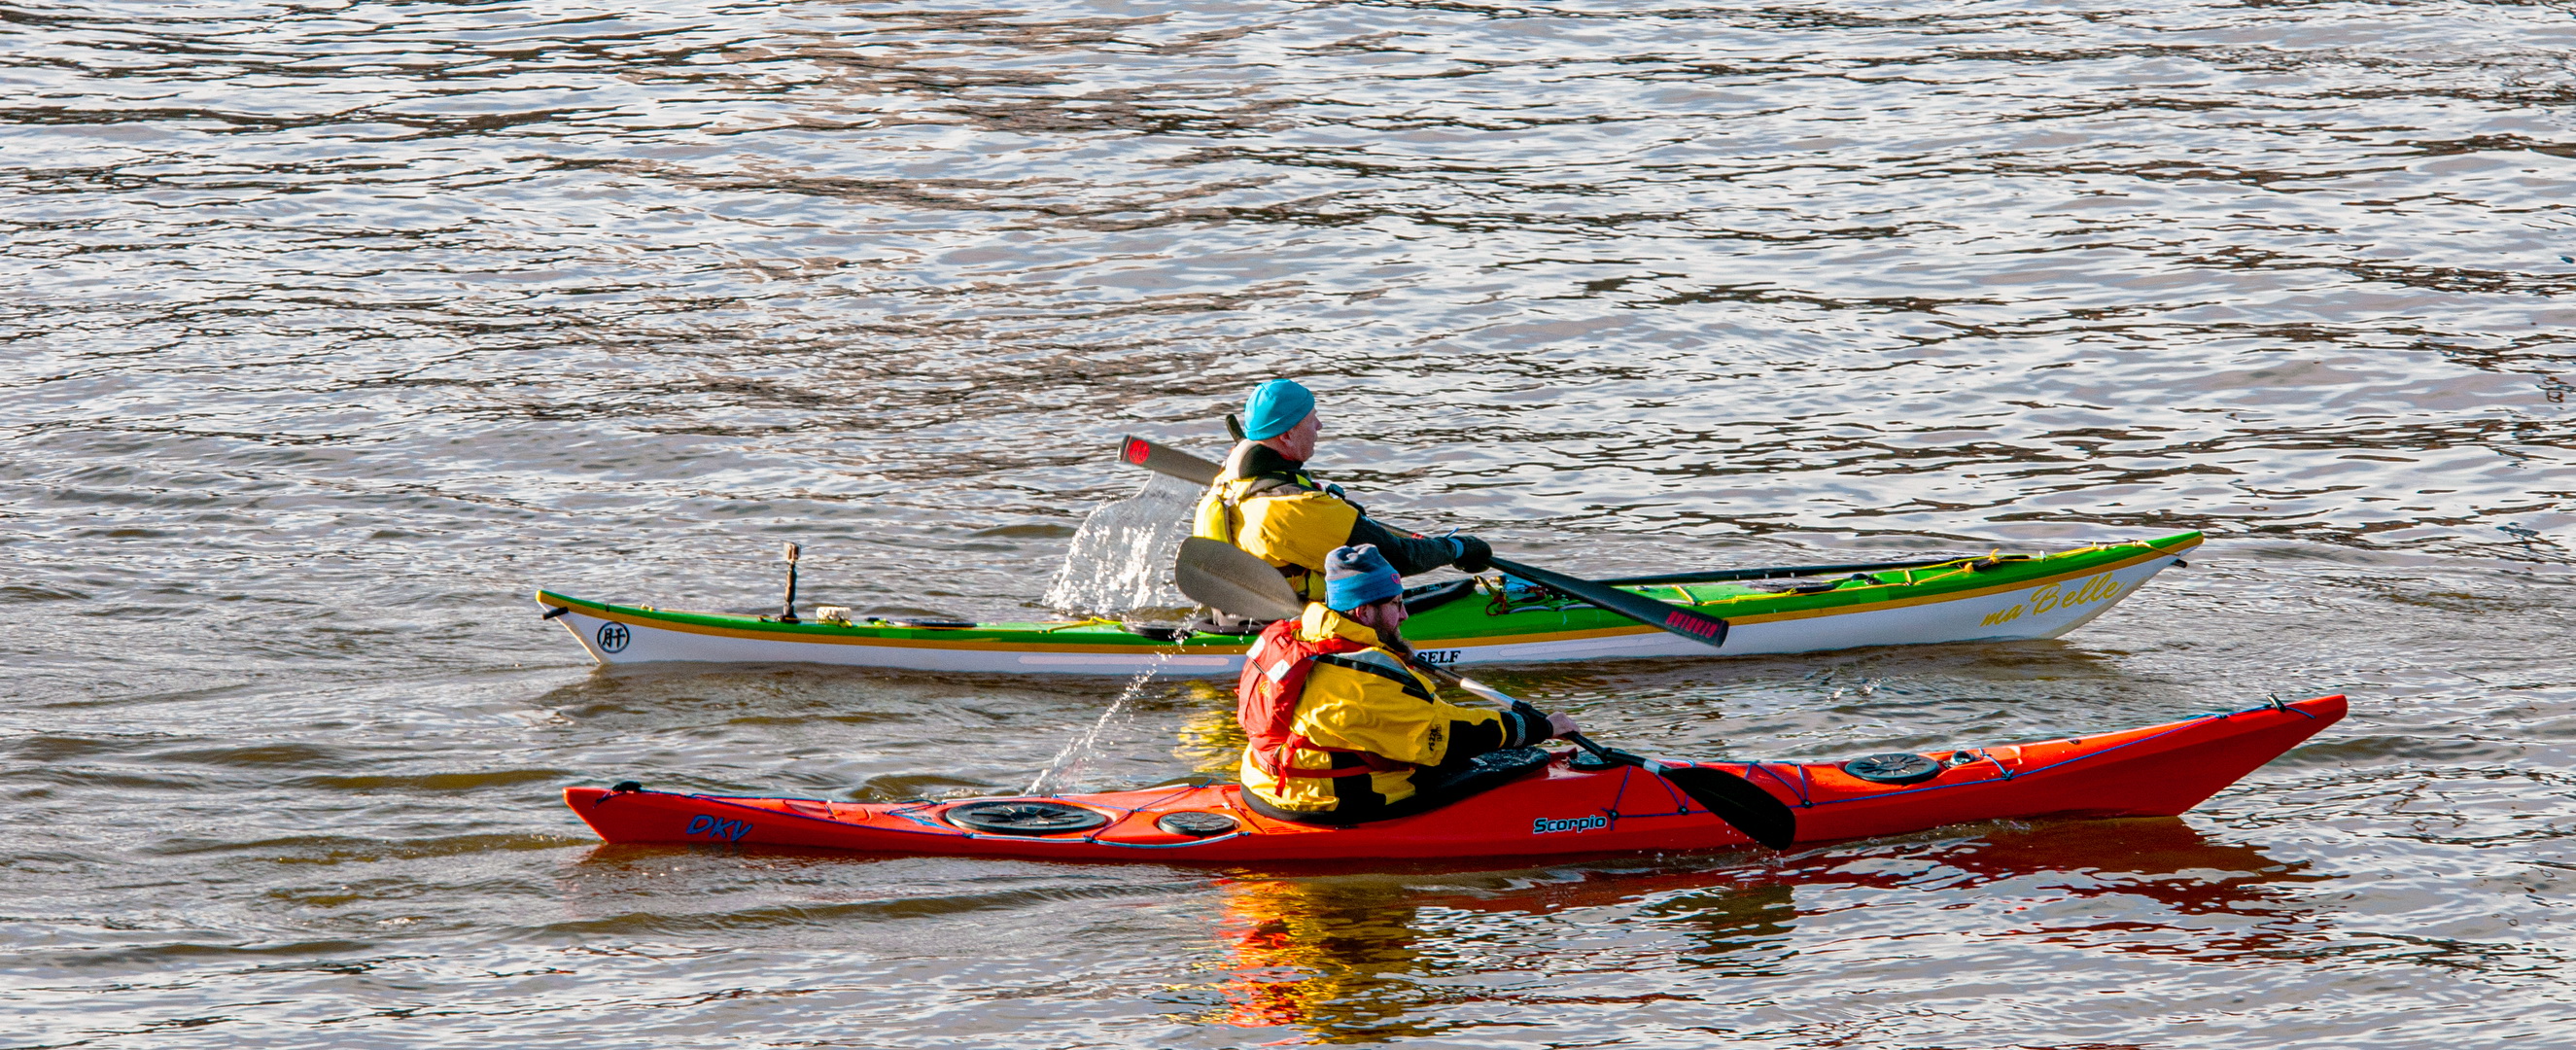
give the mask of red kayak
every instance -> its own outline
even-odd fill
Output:
[[[672,794],[634,786],[565,788],[566,803],[607,842],[814,847],[885,854],[993,856],[1054,860],[1241,863],[1349,860],[1422,860],[1733,849],[1750,841],[1651,773],[1631,767],[1585,768],[1579,752],[1565,752],[1496,787],[1427,813],[1343,829],[1267,819],[1243,805],[1237,785],[1177,786],[1095,794],[886,803]],[[2345,697],[2335,695],[2106,734],[1915,755],[1883,754],[1843,763],[1701,763],[1745,778],[1787,804],[1796,816],[1796,842],[1817,842],[1913,832],[1948,824],[1997,819],[2177,816],[2345,716]]]

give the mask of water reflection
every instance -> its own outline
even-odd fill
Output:
[[[2036,939],[2114,952],[2181,956],[2211,963],[2298,958],[2324,936],[2324,928],[2290,887],[2333,880],[2334,876],[2312,872],[2310,861],[2278,861],[2255,847],[2213,842],[2179,818],[2041,825],[1991,834],[1974,846],[1944,850],[1929,859],[1960,875],[1954,889],[2006,890],[2028,896],[2032,906],[2054,899],[2093,902],[2077,912],[2091,920],[2070,924],[2035,919],[1996,930],[1994,936]]]
[[[1784,947],[1797,917],[1793,886],[1785,883],[1758,883],[1753,885],[1684,892],[1652,901],[1637,909],[1640,915],[1660,920],[1666,927],[1689,938],[1696,947],[1678,954],[1677,963],[1709,970],[1720,976],[1777,976],[1785,972],[1779,964],[1792,953]]]
[[[1236,698],[1231,689],[1219,683],[1193,682],[1182,685],[1178,691],[1183,703],[1189,705],[1178,726],[1178,742],[1171,754],[1199,774],[1233,780],[1247,740],[1235,708]]]
[[[1566,868],[1455,875],[1243,876],[1221,880],[1219,1007],[1196,1018],[1203,1024],[1298,1029],[1321,1042],[1359,1042],[1424,1034],[1416,1009],[1457,995],[1438,983],[1444,972],[1470,962],[1490,972],[1500,949],[1547,957],[1502,964],[1507,969],[1545,970],[1557,964],[1628,971],[1684,967],[1716,979],[1794,978],[1802,948],[1905,939],[1921,922],[1885,923],[1886,913],[1915,910],[1968,911],[1982,923],[1979,937],[2077,946],[2109,969],[2130,952],[2222,963],[2301,959],[2324,940],[2325,929],[2292,888],[2331,879],[2247,845],[2213,840],[2179,819],[1982,825],[1971,838],[1898,839],[1813,851],[1774,862],[1759,856],[1610,860]],[[1494,935],[1496,916],[1516,932],[1505,945]],[[1901,949],[1918,955],[1945,951],[1934,942]]]
[[[1419,943],[1438,936],[1420,929],[1421,901],[1403,885],[1367,880],[1340,881],[1328,879],[1237,880],[1226,883],[1222,934],[1225,978],[1217,985],[1227,1005],[1201,1021],[1250,1028],[1300,1028],[1325,1042],[1358,1042],[1421,1036],[1427,1030],[1403,1019],[1435,994],[1419,984],[1433,969]]]

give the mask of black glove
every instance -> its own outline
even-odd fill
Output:
[[[1485,541],[1469,535],[1454,535],[1446,538],[1454,550],[1452,564],[1461,571],[1473,575],[1492,569],[1492,548]]]

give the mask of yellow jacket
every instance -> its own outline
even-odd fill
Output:
[[[1309,604],[1297,626],[1297,637],[1310,642],[1338,637],[1370,645],[1370,649],[1316,661],[1307,675],[1293,721],[1294,732],[1318,747],[1365,751],[1395,762],[1428,767],[1506,747],[1525,746],[1532,731],[1544,740],[1545,726],[1524,727],[1522,718],[1492,709],[1459,707],[1434,699],[1435,685],[1383,645],[1377,632],[1318,604]],[[1248,750],[1238,766],[1243,786],[1277,809],[1293,812],[1335,811],[1345,797],[1359,797],[1367,804],[1390,804],[1415,795],[1414,770],[1404,769],[1340,778],[1270,776]],[[1359,763],[1357,755],[1298,747],[1289,764],[1305,769],[1327,769]]]
[[[1321,489],[1301,469],[1270,469],[1286,462],[1264,447],[1249,441],[1238,444],[1197,509],[1194,535],[1232,544],[1282,569],[1297,569],[1286,576],[1301,595],[1313,601],[1324,596],[1323,564],[1327,555],[1350,540],[1361,513],[1350,503]]]

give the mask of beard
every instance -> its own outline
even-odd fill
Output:
[[[1400,656],[1410,658],[1414,651],[1400,633],[1400,623],[1395,627],[1382,626],[1384,617],[1375,614],[1373,607],[1364,619],[1355,613],[1350,618],[1370,628],[1378,637],[1381,645]]]

